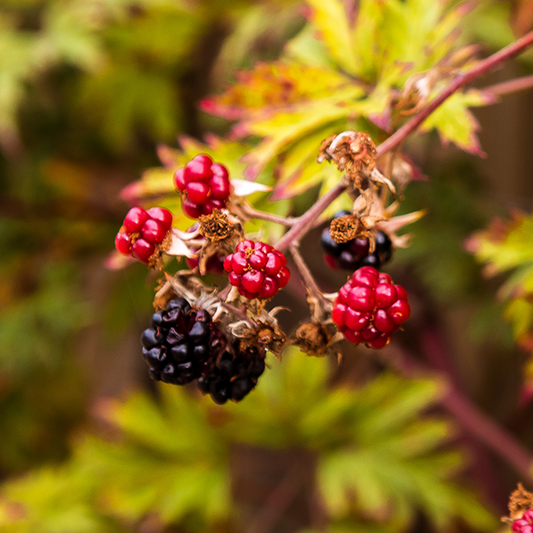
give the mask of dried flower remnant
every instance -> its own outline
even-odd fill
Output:
[[[310,356],[319,357],[323,357],[331,354],[338,355],[335,351],[335,354],[329,344],[329,343],[333,336],[321,323],[309,322],[300,325],[294,334],[294,337],[291,342],[299,347],[301,351]]]

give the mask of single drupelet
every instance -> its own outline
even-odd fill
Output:
[[[389,343],[393,332],[397,331],[410,315],[410,307],[405,289],[399,285],[395,285],[389,275],[378,272],[374,267],[362,267],[355,272],[346,284],[342,286],[335,301],[332,312],[332,320],[348,341],[355,343],[364,343],[371,348],[380,349]]]
[[[125,218],[122,226],[115,238],[115,247],[121,254],[130,255],[145,264],[149,264],[152,257],[157,253],[158,249],[164,242],[171,229],[173,218],[171,212],[164,208],[156,207],[146,210],[140,207],[134,207],[130,209]]]
[[[182,195],[182,209],[189,217],[197,219],[202,215],[210,215],[214,209],[224,209],[231,192],[231,185],[228,172],[225,166],[214,162],[208,155],[199,154],[187,163],[184,168],[178,169],[174,175],[174,183],[176,188]]]
[[[279,289],[285,287],[290,277],[290,272],[286,265],[286,259],[282,252],[276,250],[270,245],[260,242],[256,242],[249,240],[244,240],[237,245],[235,253],[228,255],[224,261],[224,269],[228,272],[229,282],[238,289],[240,294],[249,299],[259,298],[268,299],[276,295]]]
[[[185,298],[176,298],[169,301],[165,309],[154,313],[152,317],[152,327],[145,330],[141,337],[143,357],[149,368],[149,376],[155,380],[178,385],[184,385],[197,380],[197,386],[202,393],[209,394],[215,403],[222,404],[229,400],[240,401],[256,386],[258,379],[265,369],[265,350],[253,347],[244,348],[238,340],[229,346],[227,337],[212,320],[210,313],[204,309],[194,309]]]
[[[339,243],[332,238],[329,227],[323,230],[321,237],[321,245],[325,253],[324,260],[329,267],[335,270],[342,269],[353,271],[364,266],[370,266],[378,269],[392,258],[392,242],[389,236],[381,230],[376,231],[374,242],[374,250],[370,253],[370,242],[368,238],[356,238],[344,243]],[[341,211],[336,214],[334,218],[338,218],[350,214],[350,211]]]

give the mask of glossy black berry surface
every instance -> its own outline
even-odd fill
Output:
[[[175,298],[168,303],[166,309],[155,313],[152,317],[152,327],[145,330],[141,337],[142,351],[144,359],[148,365],[150,375],[153,379],[177,385],[184,385],[193,381],[199,377],[204,364],[210,356],[224,350],[226,344],[222,334],[212,322],[211,315],[203,309],[193,310],[185,298]]]
[[[258,379],[265,370],[265,349],[241,345],[240,341],[235,341],[230,346],[226,336],[212,320],[211,315],[204,309],[195,309],[183,298],[176,298],[168,302],[166,308],[153,314],[150,327],[141,334],[142,353],[152,379],[175,385],[185,385],[196,380],[199,390],[204,394],[209,394],[215,403],[224,404],[229,400],[240,401],[256,386]]]
[[[378,269],[391,259],[393,249],[390,237],[383,230],[378,230],[375,236],[375,248],[373,252],[369,252],[370,246],[369,238],[357,238],[345,243],[338,243],[331,237],[330,228],[326,227],[321,234],[321,246],[325,253],[324,258],[326,263],[333,269],[340,269],[354,271],[364,266],[369,266]],[[335,219],[350,213],[346,211],[339,211],[334,217]]]

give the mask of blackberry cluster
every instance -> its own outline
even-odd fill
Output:
[[[375,248],[373,252],[369,253],[370,242],[368,238],[357,238],[345,243],[338,243],[331,236],[329,227],[323,230],[321,238],[321,244],[325,253],[324,258],[327,265],[333,269],[343,269],[354,271],[361,267],[368,266],[378,269],[384,264],[389,261],[392,255],[392,243],[390,238],[385,232],[378,230],[375,239]],[[336,212],[335,219],[350,213],[347,211]]]
[[[211,315],[203,309],[193,310],[190,304],[183,298],[179,298],[169,301],[165,310],[154,313],[152,317],[152,327],[144,331],[141,338],[143,356],[149,367],[149,376],[156,380],[178,385],[184,385],[191,382],[200,377],[204,365],[210,357],[215,356],[224,351],[226,344],[226,340],[223,334],[212,322]]]
[[[185,298],[175,298],[169,302],[164,310],[154,313],[152,317],[152,327],[145,330],[141,337],[143,357],[149,367],[149,374],[152,379],[176,385],[184,385],[197,380],[197,386],[202,393],[209,394],[216,403],[222,404],[229,400],[240,401],[255,387],[258,379],[265,369],[265,351],[257,348],[242,348],[238,341],[228,350],[227,338],[213,322],[210,314],[204,309],[193,309]]]
[[[219,359],[212,359],[205,365],[202,375],[198,380],[198,389],[205,394],[210,394],[213,401],[219,404],[223,404],[228,400],[241,401],[256,385],[258,379],[265,370],[265,351],[255,347],[244,349],[240,347],[240,343],[235,343],[234,349],[235,356],[226,350]]]

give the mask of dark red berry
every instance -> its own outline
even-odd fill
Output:
[[[377,349],[384,347],[390,340],[392,333],[398,329],[408,318],[410,314],[410,309],[405,289],[398,285],[394,285],[390,277],[385,274],[379,274],[373,267],[362,267],[355,272],[345,285],[341,287],[333,307],[331,316],[333,321],[349,342],[357,343],[364,342],[370,347]]]

